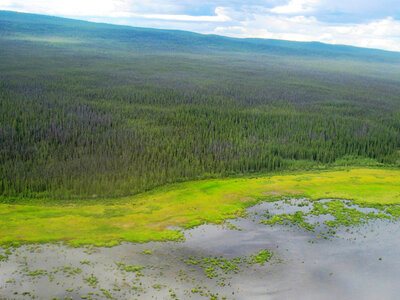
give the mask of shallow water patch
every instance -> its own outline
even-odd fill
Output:
[[[328,239],[318,238],[328,226],[324,222],[336,220],[335,215],[320,213],[319,204],[323,204],[324,211],[339,208],[342,214],[347,214],[347,209],[356,209],[366,215],[384,213],[386,208],[382,209],[363,207],[347,201],[333,206],[329,203],[337,200],[310,201],[306,199],[292,199],[273,202],[265,202],[248,209],[246,216],[229,221],[222,225],[203,225],[184,232],[185,242],[153,242],[141,244],[126,243],[110,248],[95,247],[73,248],[58,244],[50,244],[4,249],[0,250],[0,254],[9,258],[0,262],[0,294],[7,299],[51,298],[116,299],[176,299],[359,299],[395,299],[400,291],[397,283],[400,279],[400,235],[398,223],[392,219],[373,217],[349,226],[338,225],[335,229],[335,234]],[[303,213],[305,221],[315,226],[315,232],[297,224],[266,225],[260,222],[281,214],[292,215],[299,211]],[[351,213],[350,217],[359,216]]]

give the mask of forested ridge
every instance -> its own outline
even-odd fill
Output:
[[[59,199],[127,196],[167,183],[210,176],[224,176],[309,167],[319,164],[334,164],[348,157],[395,166],[400,166],[400,54],[375,50],[310,43],[232,39],[181,32],[122,27],[34,15],[0,12],[0,192],[2,201],[11,201],[21,198],[54,198]]]

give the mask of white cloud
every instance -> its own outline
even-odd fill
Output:
[[[197,22],[224,22],[232,20],[225,12],[223,7],[216,7],[214,16],[201,16],[185,15],[179,14],[181,15],[167,14],[148,14],[128,13],[122,16],[124,17],[133,17],[149,19],[168,20],[176,21]]]
[[[400,21],[390,16],[400,13],[400,5],[397,0],[380,0],[379,4],[374,0],[253,0],[249,2],[241,0],[220,0],[217,8],[214,1],[207,0],[196,2],[189,0],[0,0],[0,9],[46,14],[127,25],[147,27],[188,30],[203,33],[213,33],[235,37],[250,37],[283,39],[299,41],[318,41],[335,44],[344,44],[400,51]],[[373,12],[379,10],[377,17],[373,20]],[[369,16],[364,19],[360,17],[363,13]]]
[[[98,17],[119,18],[139,18],[172,21],[201,22],[223,22],[231,20],[225,12],[223,7],[215,7],[215,15],[207,15],[203,16],[184,14],[175,14],[167,13],[178,9],[174,5],[166,3],[155,3],[145,0],[140,1],[118,0],[55,0],[51,1],[47,0],[33,0],[29,1],[19,0],[0,0],[0,9],[5,9],[16,10],[22,12],[28,12],[45,14],[63,16],[70,16],[77,17],[82,16],[100,18]],[[168,12],[166,13],[156,13],[158,12]]]
[[[319,41],[334,44],[344,44],[364,47],[385,49],[395,51],[400,51],[400,22],[391,17],[362,24],[333,24],[321,22],[314,17],[297,16],[292,17],[277,15],[259,14],[255,14],[246,21],[241,22],[241,26],[226,26],[228,27],[218,26],[214,33],[236,37],[250,37],[259,38],[280,39],[298,41]]]
[[[300,14],[313,11],[314,10],[314,6],[318,4],[320,0],[291,0],[288,4],[272,8],[270,11],[277,14]]]
[[[121,0],[54,0],[50,1],[46,0],[33,0],[29,1],[17,0],[12,1],[8,0],[0,0],[0,9],[9,9],[24,12],[42,13],[51,15],[74,16],[106,16],[123,11],[127,8],[127,1]]]

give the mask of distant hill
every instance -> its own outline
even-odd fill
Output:
[[[142,28],[96,23],[56,17],[7,11],[0,11],[0,34],[5,36],[22,35],[30,35],[36,37],[54,36],[84,40],[100,39],[109,41],[108,46],[112,46],[112,42],[122,43],[126,46],[133,46],[137,49],[156,51],[215,52],[219,51],[269,53],[284,55],[319,56],[328,57],[347,57],[358,59],[389,61],[400,60],[400,53],[340,45],[332,45],[315,42],[297,42],[267,39],[242,39],[213,35],[205,35],[185,31]]]

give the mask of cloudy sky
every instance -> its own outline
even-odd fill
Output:
[[[0,0],[0,10],[10,10],[53,15],[100,22],[146,27],[188,30],[201,33],[210,33],[235,37],[248,37],[269,38],[302,41],[319,41],[327,43],[351,45],[400,51],[400,0],[246,0],[222,0],[216,1],[204,0],[27,0]]]

